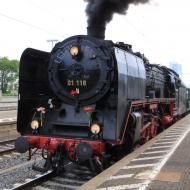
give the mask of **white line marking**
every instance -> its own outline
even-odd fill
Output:
[[[148,150],[153,149],[168,148],[171,148],[171,144],[170,146],[166,145],[167,146],[154,146],[147,148]]]
[[[165,136],[180,136],[181,134],[181,132],[180,131],[176,132],[178,131],[172,133],[172,132],[167,133]]]
[[[167,137],[167,138],[174,137],[172,138],[177,138],[181,136],[180,134],[176,135],[165,135],[164,138]]]
[[[173,139],[174,137],[174,139],[178,138],[183,135],[182,133],[179,137],[171,136],[165,136],[161,139]]]
[[[149,179],[150,174],[151,176],[152,170],[147,170],[145,171],[144,171],[140,173],[139,173],[134,177],[137,179],[141,179],[146,180],[144,179]]]
[[[140,183],[136,184],[132,184],[126,185],[114,186],[103,188],[95,189],[98,190],[122,190],[131,189],[135,189],[139,188],[143,185],[145,185],[143,183]]]
[[[133,177],[135,175],[133,174],[127,174],[123,175],[111,176],[111,177],[107,179],[109,180],[116,179],[129,178]]]
[[[158,159],[165,157],[163,156],[154,156],[152,157],[146,157],[133,159],[132,161],[141,161],[145,160]]]
[[[145,152],[141,154],[147,154],[145,155],[150,154],[164,153],[168,152],[170,150],[159,150],[161,151],[157,151]]]
[[[143,164],[139,165],[135,165],[129,166],[125,166],[121,169],[132,169],[139,168],[152,167],[156,165],[157,164]]]
[[[155,143],[168,142],[177,142],[176,139],[172,139],[164,140],[164,142],[161,138],[161,140],[159,140]]]
[[[163,145],[170,144],[174,144],[174,142],[158,142],[153,145]]]
[[[178,131],[171,131],[167,134],[170,135],[170,134],[173,135],[180,135],[178,134],[182,135],[183,134],[185,130],[181,131],[182,130]]]
[[[181,127],[179,128],[174,128],[169,131],[179,131],[185,129]]]
[[[166,141],[169,140],[177,140],[181,138],[179,137],[164,137],[160,140]]]
[[[181,134],[181,131],[177,132],[178,131],[171,131],[167,134],[170,135],[168,134],[172,134],[176,135]]]
[[[163,160],[156,165],[154,166],[156,167],[154,167],[149,179],[147,179],[144,183],[139,189],[140,190],[145,190],[149,185],[153,179],[157,176],[161,169],[167,161],[168,161],[172,154],[173,154],[180,144],[185,138],[190,131],[190,126],[189,128],[178,141],[175,145],[166,155]]]
[[[168,133],[173,132],[184,132],[186,130],[183,128],[181,129],[173,129]]]

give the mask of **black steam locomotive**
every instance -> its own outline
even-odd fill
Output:
[[[42,149],[42,156],[48,161],[43,171],[51,167],[55,169],[61,168],[66,160],[70,160],[74,162],[88,164],[93,168],[103,169],[104,164],[130,151],[137,144],[142,144],[146,142],[187,112],[189,108],[190,91],[184,85],[178,75],[172,70],[166,67],[150,63],[142,54],[133,52],[130,45],[122,43],[115,43],[103,39],[100,32],[97,37],[91,31],[89,36],[80,35],[71,37],[61,42],[56,44],[51,53],[41,51],[33,49],[26,49],[23,53],[20,62],[18,111],[17,130],[22,136],[17,139],[15,145],[16,149],[22,153],[29,150],[29,157],[33,156],[33,148]],[[34,166],[35,169],[41,169]]]

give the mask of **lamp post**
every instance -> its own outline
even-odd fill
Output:
[[[52,50],[53,48],[57,41],[58,43],[58,40],[56,39],[48,39],[47,42],[50,42],[52,45]]]

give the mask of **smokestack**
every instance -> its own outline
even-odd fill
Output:
[[[90,25],[92,26],[88,26],[87,29],[87,34],[92,37],[103,39],[105,38],[105,27],[104,26],[100,26]]]
[[[104,39],[105,35],[105,30],[107,23],[109,23],[112,19],[114,13],[122,14],[126,14],[126,10],[127,10],[130,4],[134,4],[145,3],[149,2],[149,0],[88,0],[88,3],[86,9],[86,13],[88,17],[88,24],[87,31],[88,35],[98,38]]]

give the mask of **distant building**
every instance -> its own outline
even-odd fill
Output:
[[[182,68],[181,64],[179,64],[175,62],[171,62],[170,64],[170,68],[176,72],[178,74],[179,74],[180,77],[182,77]]]

